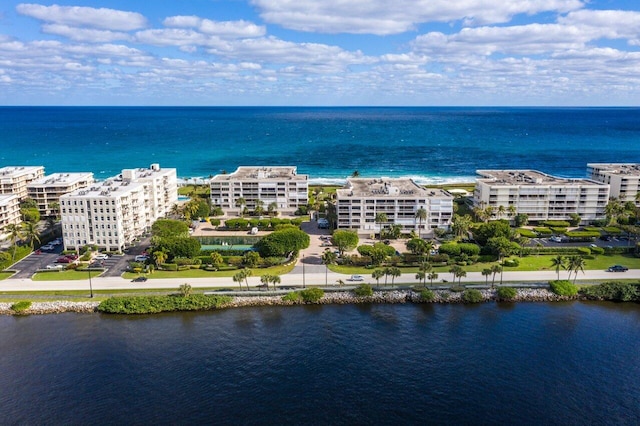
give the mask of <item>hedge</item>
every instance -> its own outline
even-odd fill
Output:
[[[600,236],[600,232],[588,231],[570,231],[565,233],[566,236],[570,238],[596,238]]]
[[[621,229],[620,229],[616,227],[604,227],[602,228],[606,233],[611,234],[619,234],[622,232]]]
[[[577,295],[578,291],[578,287],[569,281],[567,280],[555,280],[549,282],[551,291],[556,294],[562,296],[569,296],[569,297]]]
[[[357,287],[353,290],[353,291],[356,296],[363,297],[369,297],[373,295],[373,291],[372,287],[368,284],[361,284]]]
[[[552,235],[553,233],[551,229],[546,227],[534,227],[533,230],[539,234],[542,235]]]
[[[516,231],[523,237],[530,238],[534,238],[538,237],[538,234],[535,232],[529,229],[523,228],[517,228]]]
[[[567,228],[570,226],[570,222],[566,221],[556,220],[546,220],[548,221],[543,221],[542,224],[547,227],[562,227]]]
[[[209,310],[219,308],[232,301],[232,297],[219,295],[208,295],[198,294],[185,297],[175,295],[165,296],[142,296],[112,297],[100,303],[97,309],[99,312],[113,314],[143,314],[164,312],[179,311]]]
[[[324,295],[324,291],[319,288],[311,288],[300,291],[300,295],[302,299],[305,303],[317,303]]]

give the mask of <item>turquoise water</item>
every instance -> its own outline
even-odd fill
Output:
[[[297,165],[299,172],[309,174],[315,182],[333,182],[342,180],[357,169],[362,176],[411,176],[422,182],[434,182],[472,179],[477,168],[533,168],[566,177],[585,177],[587,162],[640,162],[640,108],[267,108],[80,107],[74,108],[46,107],[1,107],[0,112],[0,158],[3,165],[44,165],[48,173],[57,172],[92,171],[99,178],[115,175],[123,168],[146,167],[152,163],[177,168],[180,177],[206,177],[244,165]]]
[[[640,418],[640,305],[604,303],[537,303],[503,304],[490,303],[472,306],[452,305],[364,305],[243,308],[213,312],[130,316],[87,314],[68,314],[22,317],[0,316],[0,424],[106,424],[164,424],[387,425],[429,424],[476,425],[637,425]]]

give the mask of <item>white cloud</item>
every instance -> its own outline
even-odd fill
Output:
[[[17,4],[16,10],[21,14],[32,17],[45,22],[72,26],[77,27],[87,27],[118,31],[130,31],[146,27],[146,18],[139,13],[122,11],[105,8],[98,8],[70,6],[61,6],[57,5],[47,6],[36,4],[23,4]]]
[[[571,12],[567,16],[558,18],[558,23],[566,25],[571,25],[583,28],[589,31],[594,31],[604,37],[613,39],[622,38],[638,39],[640,36],[640,12],[616,10],[579,10],[581,11]]]
[[[260,15],[266,21],[291,29],[311,32],[330,33],[366,33],[382,35],[399,33],[414,30],[419,23],[463,21],[468,25],[482,25],[507,22],[514,16],[520,14],[533,15],[542,12],[553,12],[564,13],[581,8],[583,4],[583,0],[511,0],[507,1],[481,0],[357,0],[346,1],[342,0],[252,0],[261,11]]]
[[[195,28],[205,34],[217,36],[223,38],[243,38],[260,37],[266,35],[266,28],[244,20],[234,21],[214,21],[207,19],[203,19],[196,16],[175,16],[166,18],[162,24],[168,27],[178,27]]]
[[[169,28],[167,29],[157,29],[140,31],[134,34],[137,42],[160,46],[199,46],[207,44],[209,42],[210,38],[198,32],[188,29]]]
[[[72,27],[60,24],[44,24],[41,29],[44,33],[62,36],[75,41],[85,41],[97,43],[109,42],[119,40],[128,40],[132,38],[128,33],[105,30],[100,30]]]

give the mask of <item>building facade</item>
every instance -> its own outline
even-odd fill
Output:
[[[336,193],[336,229],[352,229],[361,234],[374,234],[391,225],[400,225],[403,233],[429,231],[435,228],[450,228],[453,212],[453,196],[446,191],[423,188],[410,179],[387,179],[349,178],[344,188],[338,189]],[[388,223],[376,223],[376,216],[382,212],[387,216]],[[423,208],[427,217],[421,220],[416,213]]]
[[[95,245],[108,251],[122,251],[150,229],[154,221],[166,215],[177,200],[176,169],[160,169],[159,165],[153,164],[150,169],[125,169],[121,175],[59,197],[60,203],[63,240],[65,249],[75,250],[86,245]]]
[[[58,213],[52,209],[52,204],[57,203],[58,205],[61,196],[79,189],[85,188],[94,182],[93,173],[87,172],[83,173],[57,173],[40,178],[32,181],[27,184],[27,189],[28,197],[34,200],[37,204],[39,212],[43,216],[50,216]]]
[[[253,211],[261,201],[265,212],[270,204],[275,203],[278,213],[293,214],[299,207],[308,205],[308,175],[297,174],[297,167],[239,167],[236,171],[230,174],[217,175],[210,180],[211,204],[222,208],[225,213],[231,212],[240,213],[244,207]],[[238,200],[242,198],[245,202],[244,206],[238,205]]]
[[[477,170],[478,177],[474,193],[474,205],[482,208],[493,207],[493,218],[502,218],[501,205],[506,213],[513,206],[517,214],[527,214],[530,221],[559,220],[569,220],[572,214],[579,214],[583,222],[591,222],[605,217],[604,212],[609,196],[609,185],[592,180],[584,179],[572,179],[556,177],[532,170]]]
[[[17,196],[20,202],[28,196],[27,184],[44,176],[44,166],[7,166],[0,168],[0,194],[12,194]]]
[[[610,187],[610,197],[615,197],[624,203],[630,201],[640,205],[640,200],[636,200],[640,190],[640,164],[622,163],[590,163],[586,165],[589,178],[601,182],[608,184]]]
[[[0,231],[3,239],[7,236],[6,227],[11,224],[17,225],[21,223],[21,219],[19,207],[19,198],[15,195],[0,195]]]

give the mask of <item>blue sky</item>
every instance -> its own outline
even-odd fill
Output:
[[[40,2],[30,3],[5,0],[0,7],[0,105],[425,105],[638,106],[640,102],[640,2],[636,0],[240,0],[141,1],[137,0]]]

